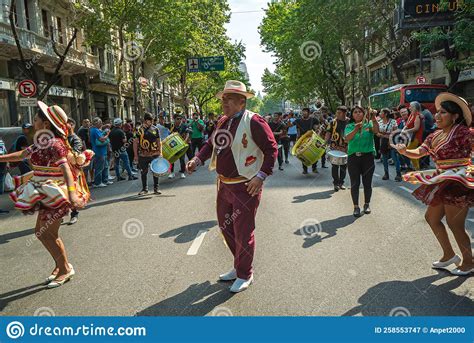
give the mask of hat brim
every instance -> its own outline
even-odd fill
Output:
[[[469,108],[468,104],[466,100],[454,94],[447,92],[443,92],[438,95],[435,100],[435,104],[437,111],[441,107],[441,103],[445,101],[451,101],[459,105],[463,113],[462,113],[468,127],[471,125],[472,121],[472,114]]]
[[[249,92],[245,92],[237,90],[228,89],[228,90],[221,91],[216,94],[216,98],[221,99],[224,94],[237,94],[245,96],[247,100],[248,99],[252,98],[255,96],[254,94]]]
[[[37,103],[43,113],[47,118],[52,125],[63,135],[65,136],[67,135],[63,128],[62,128],[55,123],[52,119],[48,111],[48,107],[44,102],[40,101],[37,102]]]

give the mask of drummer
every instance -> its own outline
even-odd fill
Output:
[[[344,139],[344,134],[345,128],[348,122],[347,113],[347,106],[339,106],[336,111],[336,117],[329,125],[326,130],[325,139],[328,143],[331,150],[335,150],[343,152],[347,154],[347,144]],[[332,174],[334,189],[335,192],[346,189],[344,185],[345,177],[346,177],[347,163],[342,165],[332,165]]]
[[[295,120],[294,123],[289,126],[296,126],[297,130],[297,139],[298,139],[310,130],[313,130],[314,126],[319,124],[318,120],[314,117],[310,117],[310,109],[308,108],[303,108],[302,111],[302,117]],[[303,174],[308,174],[308,168],[303,163]],[[317,173],[316,163],[315,162],[312,166],[312,172]]]
[[[218,175],[217,208],[217,215],[220,229],[234,257],[233,268],[227,273],[220,275],[222,281],[235,281],[229,290],[235,293],[243,291],[248,288],[253,281],[253,261],[255,249],[255,218],[258,206],[260,202],[264,180],[271,174],[277,154],[277,144],[269,126],[262,117],[246,109],[246,100],[255,95],[246,91],[246,87],[242,82],[230,80],[226,82],[224,90],[215,95],[221,99],[225,116],[218,122],[215,134],[206,142],[198,153],[187,165],[187,171],[191,173],[206,160],[211,158],[210,170],[216,168]]]
[[[186,124],[182,122],[182,117],[180,114],[176,114],[174,118],[174,122],[170,124],[169,129],[171,133],[177,133],[182,137],[185,142],[188,141],[189,136],[188,129]],[[184,155],[179,158],[180,164],[180,178],[182,179],[186,178],[185,171],[185,155],[183,154]],[[169,176],[167,177],[172,180],[175,176],[174,169],[174,163],[173,163],[171,168],[171,172]]]
[[[138,195],[144,195],[148,194],[147,177],[149,166],[152,160],[162,155],[161,141],[158,128],[153,125],[153,115],[149,113],[145,113],[143,123],[137,130],[134,140],[133,145],[135,156],[135,162],[138,163],[138,167],[141,171],[142,190],[140,191]],[[159,190],[159,178],[153,175],[154,191],[155,194],[162,194]]]

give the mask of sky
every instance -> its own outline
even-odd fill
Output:
[[[232,41],[242,41],[246,48],[246,57],[245,61],[248,70],[251,86],[256,92],[259,91],[263,93],[263,87],[261,83],[261,78],[266,67],[273,72],[275,68],[273,64],[274,59],[270,53],[265,53],[260,45],[260,37],[258,32],[258,28],[264,16],[263,9],[267,7],[268,0],[229,0],[230,7],[232,12],[230,22],[226,26],[228,35]]]

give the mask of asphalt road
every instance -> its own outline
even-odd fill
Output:
[[[77,225],[62,227],[61,234],[77,274],[72,281],[57,289],[48,290],[41,284],[53,268],[52,259],[32,234],[35,218],[14,212],[0,218],[0,310],[2,315],[117,315],[184,316],[223,315],[245,316],[252,315],[380,316],[397,315],[428,316],[474,315],[474,278],[455,277],[446,272],[431,270],[431,262],[441,257],[440,249],[423,216],[425,208],[410,195],[413,185],[381,180],[382,171],[381,164],[377,164],[371,214],[357,219],[353,217],[349,190],[333,193],[329,169],[320,169],[320,174],[302,175],[299,162],[293,158],[283,171],[278,171],[267,181],[257,217],[255,269],[255,283],[246,291],[233,296],[228,290],[229,283],[217,282],[217,276],[232,267],[232,258],[218,231],[215,212],[215,175],[204,168],[184,180],[164,180],[162,184],[163,196],[136,197],[140,181],[117,183],[104,189],[93,190],[94,201],[81,213]],[[0,207],[11,206],[3,195]],[[467,223],[473,237],[474,222]]]

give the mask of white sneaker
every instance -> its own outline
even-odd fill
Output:
[[[235,267],[228,272],[219,276],[219,279],[222,281],[232,281],[236,279],[237,279],[237,275]]]
[[[106,185],[112,185],[113,183],[109,178],[109,181],[107,181]]]
[[[454,265],[459,266],[461,263],[461,259],[459,255],[455,254],[452,258],[448,260],[443,262],[439,261],[436,261],[432,263],[432,268],[436,269],[440,268],[443,269],[451,265],[452,264],[456,264]]]
[[[93,187],[98,188],[102,188],[107,187],[107,185],[103,183],[100,184]]]
[[[252,284],[253,280],[253,274],[248,280],[237,278],[233,284],[230,288],[230,291],[234,293],[238,293],[243,291],[245,290]]]
[[[180,176],[181,179],[185,179],[186,177],[187,176],[183,173],[181,173]]]
[[[172,173],[168,175],[168,179],[172,179],[176,176],[174,175],[176,174]]]
[[[116,178],[112,176],[110,176],[109,175],[108,180],[113,180]]]

